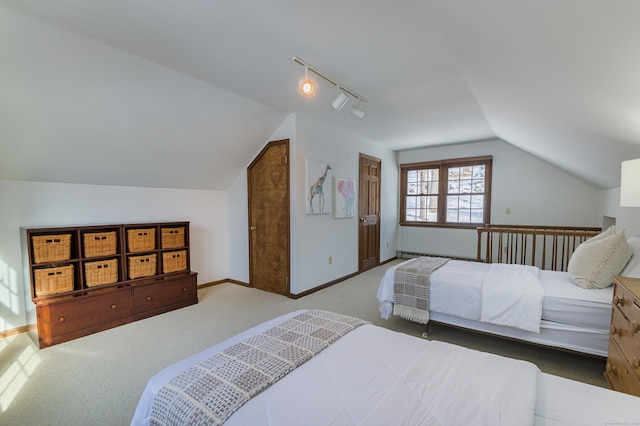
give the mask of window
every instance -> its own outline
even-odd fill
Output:
[[[490,218],[491,172],[492,156],[486,156],[407,164],[400,165],[401,177],[401,225],[420,226],[468,227],[474,227],[488,223]]]

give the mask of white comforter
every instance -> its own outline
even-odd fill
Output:
[[[488,271],[482,280],[482,293],[481,321],[494,324],[508,326],[539,333],[544,295],[543,286],[539,279],[539,268],[525,265],[499,264],[491,264]]]
[[[496,264],[451,260],[431,274],[429,306],[430,311],[472,320],[507,326],[539,333],[544,290],[539,278],[539,268],[519,265]],[[399,264],[386,270],[377,292],[382,317],[388,319],[393,307],[393,273]]]
[[[373,325],[365,325],[351,332],[247,403],[228,419],[226,425],[330,425],[377,425],[384,424],[407,425],[533,425],[536,402],[536,384],[539,371],[533,364],[476,351],[445,343],[414,338]],[[140,402],[132,424],[146,424],[154,391],[186,365],[182,362],[180,367],[171,367],[171,372],[162,372],[150,381]]]
[[[370,325],[354,330],[317,356],[279,381],[276,385],[254,398],[228,420],[229,425],[291,425],[306,424],[329,425],[529,425],[533,424],[536,395],[536,377],[539,370],[531,363],[496,356],[440,342],[415,339],[408,341],[405,335]],[[398,347],[404,348],[399,357]]]

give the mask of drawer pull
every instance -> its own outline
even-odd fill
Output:
[[[65,321],[65,317],[60,317],[59,320],[59,322],[64,322]]]
[[[115,304],[113,304],[112,303],[111,308],[115,310],[116,308],[117,310],[117,305]]]
[[[608,362],[607,361],[606,368],[607,373],[611,373],[615,374],[617,373],[617,369],[616,365],[613,365]]]
[[[639,361],[637,356],[634,356],[631,363],[634,369],[638,369],[640,366],[640,361]]]
[[[637,320],[632,320],[631,323],[631,330],[633,334],[638,333],[636,332],[640,331],[640,325]]]
[[[622,328],[618,328],[614,325],[612,325],[610,329],[610,334],[613,335],[617,334],[621,336],[622,336]]]
[[[151,296],[147,296],[146,299],[146,300],[151,301],[152,299],[152,297]]]
[[[183,291],[186,292],[187,290],[186,286],[185,288],[184,286]]]
[[[622,306],[624,305],[624,296],[620,297],[616,295],[613,299],[614,304]]]

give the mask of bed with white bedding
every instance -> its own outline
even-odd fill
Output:
[[[293,425],[308,424],[373,425],[382,424],[501,425],[570,425],[637,424],[640,419],[640,398],[543,373],[533,364],[435,341],[429,341],[368,324],[364,324],[352,330],[243,404],[227,418],[225,425]],[[158,395],[188,371],[211,364],[211,359],[260,334],[267,334],[275,327],[312,314],[322,316],[324,311],[301,310],[273,319],[166,368],[154,376],[148,383],[140,399],[131,425],[168,424],[193,424],[187,411],[179,402],[170,423],[155,417]],[[205,407],[214,397],[188,401],[193,406]],[[201,380],[197,389],[213,387]]]
[[[483,315],[487,302],[499,300],[502,305],[504,297],[483,298],[483,284],[488,274],[496,268],[510,268],[516,270],[533,266],[490,264],[457,260],[450,260],[430,274],[429,304],[430,321],[443,323],[545,345],[603,357],[607,356],[609,331],[611,316],[612,287],[597,289],[585,289],[575,285],[567,272],[539,270],[532,273],[527,285],[534,286],[539,285],[539,292],[535,293],[540,303],[539,307],[532,307],[539,310],[539,321],[536,327],[519,318],[524,310],[514,303],[512,311],[505,311],[504,318],[496,320],[497,315]],[[387,319],[392,312],[394,301],[394,273],[397,268],[419,260],[410,259],[387,269],[381,281],[377,294],[382,318]],[[501,284],[508,286],[518,282],[515,278],[511,282],[507,275]],[[516,320],[509,320],[510,315],[516,316]]]

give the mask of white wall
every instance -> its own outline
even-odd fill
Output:
[[[290,139],[291,207],[291,292],[296,295],[358,271],[358,217],[335,219],[332,214],[307,215],[305,211],[306,195],[306,158],[327,161],[333,168],[329,184],[333,184],[333,177],[349,177],[357,180],[359,168],[359,154],[363,153],[382,159],[381,218],[381,262],[395,256],[397,233],[397,203],[398,169],[394,152],[322,124],[305,116],[291,114],[269,140]],[[229,278],[248,283],[247,177],[244,169],[229,189],[229,231],[231,236],[229,248]],[[332,256],[332,264],[328,263],[328,256]]]
[[[346,218],[334,218],[333,211],[327,214],[306,214],[306,159],[320,160],[329,163],[332,169],[327,179],[327,184],[333,185],[333,177],[352,178],[357,182],[359,174],[359,156],[362,153],[382,159],[381,216],[381,247],[380,260],[384,261],[395,256],[397,223],[397,196],[398,174],[395,153],[387,149],[327,126],[303,115],[298,115],[296,126],[295,172],[292,176],[292,208],[295,219],[295,251],[297,253],[295,277],[292,281],[291,293],[297,294],[358,271],[358,217]],[[328,264],[331,256],[332,263]],[[332,199],[332,206],[336,203]]]
[[[507,224],[595,226],[602,226],[601,194],[597,189],[501,140],[495,140],[405,151],[398,154],[400,164],[405,163],[487,155],[493,155],[491,223]],[[476,258],[476,230],[465,230],[441,228],[426,228],[401,226],[400,234],[402,251]],[[505,214],[506,208],[511,208],[511,215]]]
[[[227,193],[222,191],[168,189],[27,182],[0,180],[0,330],[9,330],[25,325],[24,300],[24,282],[21,253],[20,227],[57,226],[69,226],[91,224],[112,224],[169,221],[190,221],[191,270],[198,272],[198,284],[228,278],[228,268]]]

